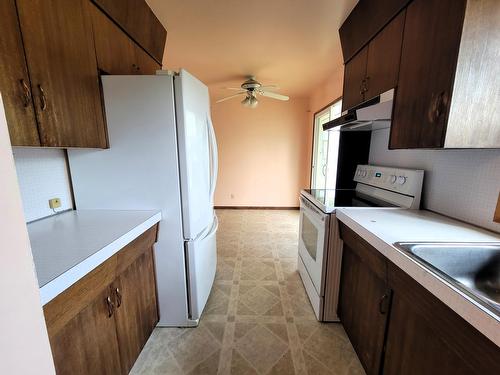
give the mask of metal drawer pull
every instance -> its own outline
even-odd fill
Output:
[[[386,292],[381,298],[379,302],[379,312],[382,314],[386,314],[387,312],[385,304],[385,301],[388,300],[389,296]]]
[[[45,93],[41,85],[39,83],[38,87],[40,92],[40,94],[41,110],[44,112],[47,107],[47,103]]]
[[[365,80],[364,78],[361,82],[360,87],[360,91],[359,93],[362,97],[365,91],[364,89],[365,87]]]
[[[118,287],[117,289],[116,287],[115,292],[117,299],[117,308],[119,308],[121,306],[122,302],[122,296]]]
[[[20,81],[23,91],[23,101],[24,107],[28,107],[30,105],[31,101],[31,95],[29,86],[27,84],[24,79],[21,79]]]
[[[108,317],[112,317],[112,316],[114,313],[115,307],[109,295],[106,299],[106,301],[108,309]]]

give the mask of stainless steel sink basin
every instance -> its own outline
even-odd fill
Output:
[[[441,276],[458,288],[477,302],[484,306],[500,317],[500,243],[421,243],[399,242],[394,245],[400,249],[427,268]]]

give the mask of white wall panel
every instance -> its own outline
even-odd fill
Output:
[[[72,209],[73,205],[65,152],[59,149],[21,148],[14,148],[14,157],[26,221],[29,222],[55,214],[48,206],[48,200],[57,197],[61,199],[61,206],[57,211]]]
[[[492,221],[493,216],[500,189],[500,150],[496,149],[440,150],[388,150],[389,129],[373,131],[372,135],[369,162],[373,164],[425,169],[423,200],[423,207],[430,210],[495,231],[500,233],[500,225]]]

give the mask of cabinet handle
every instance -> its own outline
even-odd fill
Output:
[[[360,92],[359,92],[362,97],[363,95],[365,91],[364,92],[365,84],[365,78],[361,81],[360,88]]]
[[[20,82],[23,90],[23,103],[24,107],[28,107],[30,105],[31,101],[31,96],[30,89],[25,80],[21,78]]]
[[[364,83],[364,93],[368,91],[369,87],[368,85],[369,83],[370,78],[368,75],[366,78],[365,76]]]
[[[115,307],[109,295],[106,299],[106,301],[108,309],[108,317],[112,317],[112,316],[114,313]]]
[[[134,64],[132,64],[133,70],[137,72],[141,71],[140,70],[140,67],[138,65]]]
[[[389,298],[389,294],[387,293],[385,293],[381,298],[379,302],[379,312],[384,315],[385,314],[387,313],[386,305],[385,303],[388,299]]]
[[[431,105],[429,109],[428,116],[429,121],[433,123],[437,123],[440,117],[442,116],[443,112],[443,107],[445,103],[445,92],[442,92],[439,94],[432,100]]]
[[[115,292],[117,300],[117,308],[119,308],[121,306],[122,302],[122,296],[118,287],[117,289],[116,287]]]
[[[41,110],[44,111],[46,110],[47,106],[47,102],[46,98],[45,93],[42,86],[39,83],[38,87],[40,92],[40,96]]]

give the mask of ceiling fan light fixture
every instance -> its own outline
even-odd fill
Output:
[[[258,104],[258,99],[253,96],[248,96],[241,102],[243,106],[250,108],[256,108]]]
[[[240,88],[233,87],[228,89],[237,91],[237,93],[220,99],[215,102],[220,103],[231,99],[236,97],[245,96],[241,103],[244,106],[250,108],[256,108],[258,105],[258,101],[257,97],[258,95],[266,97],[283,101],[288,101],[290,97],[268,90],[277,89],[279,88],[275,85],[268,85],[264,86],[259,82],[254,79],[256,78],[252,76],[247,79],[241,86]]]

